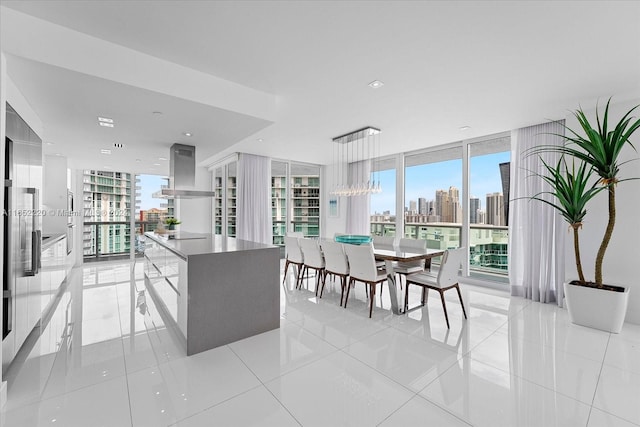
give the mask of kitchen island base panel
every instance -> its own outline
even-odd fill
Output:
[[[169,239],[147,232],[145,246],[145,273],[153,299],[169,320],[164,322],[182,336],[187,355],[191,355],[275,329],[280,327],[280,298],[279,271],[280,251],[278,247],[223,236],[205,235],[188,235],[189,239]]]
[[[189,302],[187,326],[188,334],[186,354],[190,355],[275,329],[280,327],[279,248],[269,248],[238,252],[219,253],[214,256],[206,255],[189,256],[188,293]]]

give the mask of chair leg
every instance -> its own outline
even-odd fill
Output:
[[[458,284],[456,284],[455,287],[459,297],[460,302],[463,312],[465,319],[467,318],[467,317],[465,309],[460,290]]]
[[[445,318],[447,324],[447,328],[450,329],[449,321],[448,316],[445,300],[443,291],[440,291],[440,294],[444,312]]]
[[[301,288],[303,276],[303,265],[296,265],[297,274],[296,277],[296,289]]]
[[[305,272],[307,275],[307,282],[308,280],[308,268],[306,265],[302,267],[302,273],[300,278],[299,289],[302,289],[302,284],[305,279]]]
[[[373,317],[372,316],[372,311],[375,298],[375,288],[376,284],[374,282],[373,284],[369,284],[371,297],[370,300],[370,307],[369,318]]]
[[[289,268],[290,261],[288,260],[286,260],[284,273],[283,280],[283,285],[284,285],[286,280],[288,268]]]
[[[424,287],[422,287],[422,291],[421,302],[423,306],[425,305],[428,298],[428,288]]]
[[[347,285],[346,286],[346,281],[347,277],[346,276],[342,276],[340,279],[341,285],[341,295],[340,306],[342,306],[343,302],[345,288]]]
[[[346,309],[349,296],[350,290],[355,281],[353,278],[350,278],[349,284],[347,287],[347,292],[344,303],[344,308]]]
[[[320,298],[322,298],[323,293],[326,281],[327,276],[328,274],[326,270],[325,269],[322,279],[322,287],[320,293]]]

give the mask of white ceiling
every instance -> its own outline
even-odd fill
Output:
[[[29,46],[19,45],[3,34],[2,49],[9,54],[8,71],[42,119],[54,148],[84,164],[95,164],[95,141],[105,144],[104,129],[95,127],[95,111],[110,111],[116,107],[123,123],[117,135],[141,156],[148,150],[164,149],[177,140],[197,145],[200,158],[241,151],[316,163],[331,163],[331,138],[367,125],[382,128],[383,155],[505,131],[563,117],[578,105],[589,106],[612,95],[617,100],[640,99],[640,2],[587,1],[549,2],[397,2],[345,1],[341,2],[87,1],[0,1],[1,5],[74,30],[74,34],[89,44],[96,38],[259,91],[275,95],[275,117],[273,121],[239,111],[227,111],[214,101],[202,103],[134,87],[94,76],[78,74],[82,51],[67,64],[47,65],[44,57],[36,58]],[[133,74],[140,70],[135,60],[118,64],[119,70]],[[148,113],[161,108],[174,114],[164,114],[162,127]],[[82,140],[88,150],[77,150],[64,142]],[[179,138],[183,130],[197,129],[189,142]],[[374,91],[366,85],[377,78],[386,84]],[[468,131],[459,131],[460,126],[472,126]],[[32,40],[34,46],[48,40]],[[184,83],[172,77],[176,87]]]

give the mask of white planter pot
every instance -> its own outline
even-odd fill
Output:
[[[614,333],[619,333],[623,325],[627,310],[629,294],[629,287],[625,287],[625,292],[617,292],[600,289],[581,286],[575,286],[565,282],[564,289],[566,300],[566,304],[571,321],[576,324]]]

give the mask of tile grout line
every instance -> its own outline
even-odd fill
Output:
[[[589,410],[589,414],[588,414],[586,426],[588,426],[593,408],[594,403],[600,383],[600,381],[606,358],[611,338],[611,334],[610,332],[607,341],[607,346],[605,347],[605,351],[603,355],[599,373],[598,372],[598,376],[591,403]]]
[[[230,345],[226,345],[230,350],[245,366],[256,378],[260,382],[259,386],[253,388],[252,390],[261,386],[270,393],[273,397],[301,427],[303,425],[291,412],[273,393],[266,385],[257,375],[245,362],[231,347]],[[290,371],[273,379],[272,381],[294,371]],[[315,362],[314,361],[308,364]],[[307,364],[303,366],[307,366]],[[329,353],[334,354],[335,353]]]
[[[118,291],[118,287],[114,284],[116,296],[116,305],[118,312],[118,320],[120,331],[120,339],[122,350],[122,356],[125,374],[125,383],[127,390],[127,400],[128,404],[131,427],[133,427],[133,419],[131,398],[131,394],[129,384],[129,374],[125,354],[124,341],[123,337],[122,316],[120,304],[120,300]],[[135,267],[135,261],[131,267],[133,270]],[[129,283],[129,286],[136,286],[134,284]]]

